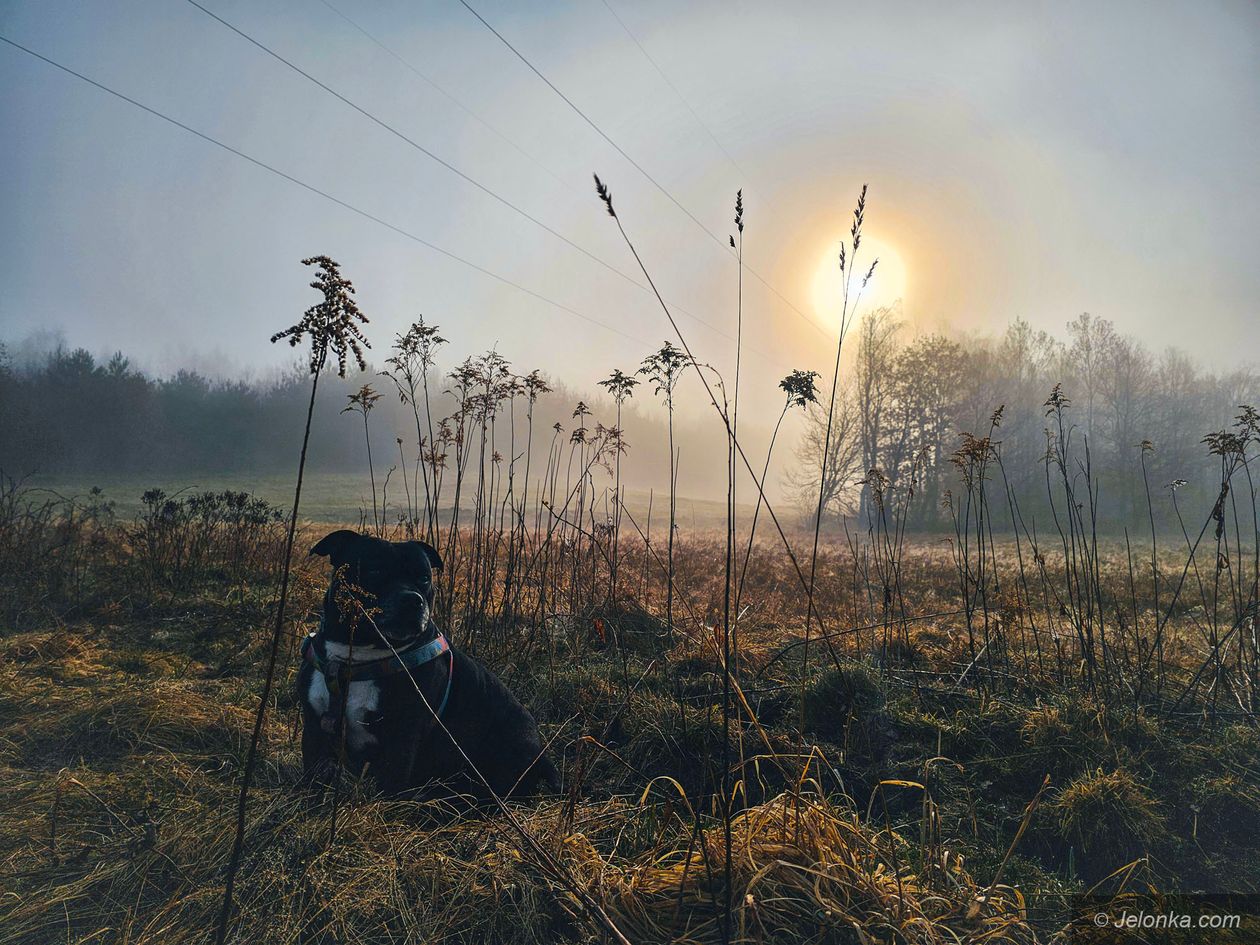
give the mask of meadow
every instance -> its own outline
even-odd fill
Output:
[[[68,498],[88,496],[94,488],[100,490],[102,501],[110,502],[117,517],[130,518],[143,511],[143,493],[156,488],[171,496],[199,493],[243,492],[277,507],[292,499],[293,475],[233,472],[194,476],[184,473],[170,472],[159,475],[124,473],[93,475],[74,473],[32,475],[23,479],[23,486],[46,493],[51,497]],[[312,523],[360,525],[363,512],[371,506],[371,482],[366,474],[319,471],[305,478],[301,513],[304,520]],[[720,530],[725,513],[721,501],[679,495],[677,502],[677,518],[690,528],[702,531]],[[623,502],[636,518],[646,523],[650,511],[659,516],[660,509],[650,510],[657,497],[646,491],[625,489]],[[385,513],[389,519],[408,514],[405,505],[395,509],[393,502],[402,498],[391,494]],[[446,505],[436,510],[445,520],[450,518],[453,507]],[[741,504],[740,515],[751,515],[754,507]],[[473,508],[466,504],[460,512],[470,514]]]
[[[822,542],[812,618],[799,574],[778,540],[737,538],[749,561],[729,642],[723,636],[725,534],[710,528],[680,529],[672,553],[626,509],[625,539],[595,520],[585,475],[557,502],[538,497],[529,515],[475,520],[437,529],[449,563],[439,596],[439,619],[454,641],[493,667],[533,711],[564,778],[564,794],[477,815],[375,795],[369,780],[346,785],[338,801],[301,788],[295,647],[318,618],[326,568],[303,554],[330,526],[300,522],[276,681],[267,701],[230,926],[229,941],[356,942],[817,941],[821,942],[1090,941],[1094,903],[1116,911],[1179,892],[1254,893],[1260,878],[1260,733],[1255,724],[1254,544],[1231,544],[1226,531],[1190,556],[1159,545],[1140,559],[1118,539],[990,533],[984,519],[950,536],[906,537],[893,524]],[[126,514],[90,492],[72,501],[10,481],[0,501],[0,567],[7,593],[0,653],[0,845],[5,892],[0,904],[2,941],[204,942],[212,940],[233,838],[235,804],[263,686],[286,542],[287,510],[238,491],[149,497]],[[374,526],[363,509],[350,523],[396,538],[424,529],[416,520]],[[1254,926],[1211,939],[1247,942]]]
[[[533,406],[549,389],[537,371],[520,377],[497,352],[466,360],[446,377],[454,409],[439,417],[429,391],[440,336],[421,319],[396,339],[380,382],[414,413],[414,436],[389,493],[372,452],[371,415],[382,394],[366,383],[344,405],[362,432],[369,484],[306,476],[307,449],[320,381],[366,363],[354,290],[330,258],[310,258],[321,302],[274,339],[310,347],[309,406],[292,495],[207,479],[185,489],[111,484],[129,497],[5,478],[0,485],[0,870],[0,940],[7,942],[908,942],[1110,942],[1093,919],[1188,894],[1254,895],[1260,879],[1260,638],[1260,519],[1249,465],[1260,438],[1260,417],[1248,406],[1200,444],[1208,477],[1173,503],[1175,528],[1157,527],[1144,442],[1130,495],[1147,499],[1146,529],[1107,530],[1108,501],[1067,393],[1056,383],[1040,408],[1045,450],[1021,468],[1003,438],[1004,406],[937,462],[915,450],[904,481],[873,465],[862,475],[858,508],[841,516],[829,495],[843,331],[827,396],[809,371],[782,380],[783,410],[814,410],[820,422],[816,505],[790,511],[765,489],[775,443],[751,457],[738,437],[738,386],[672,343],[602,383],[617,413],[598,421],[583,401],[567,427],[535,432]],[[293,689],[299,639],[317,624],[327,573],[304,553],[336,520],[384,538],[424,538],[443,553],[435,613],[451,641],[491,666],[533,712],[564,781],[559,795],[468,810],[376,794],[370,775],[319,795],[300,785],[299,708]],[[698,379],[726,435],[726,499],[689,518],[676,490],[673,395],[682,376]],[[623,486],[622,405],[641,381],[667,408],[668,485],[645,511]],[[941,526],[915,530],[929,465],[935,472],[931,509]],[[1256,917],[1212,940],[1254,941]],[[851,231],[858,250],[864,193]],[[1035,504],[1025,484],[1043,481]]]

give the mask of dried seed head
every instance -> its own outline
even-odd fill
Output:
[[[338,264],[327,256],[322,255],[303,259],[302,264],[319,266],[317,275],[310,285],[324,295],[323,301],[307,309],[299,323],[271,336],[272,343],[286,338],[292,347],[296,347],[304,336],[310,335],[312,347],[310,361],[311,374],[317,374],[324,365],[330,348],[337,358],[339,375],[344,377],[346,372],[347,352],[353,354],[360,370],[367,370],[362,348],[371,347],[356,323],[366,324],[369,320],[359,309],[353,297],[354,291],[352,283],[341,275]]]
[[[547,384],[546,380],[538,369],[534,369],[522,379],[530,401],[533,402],[539,396],[551,392],[552,388]]]
[[[1254,440],[1260,437],[1260,413],[1254,407],[1245,404],[1239,406],[1239,413],[1236,418],[1234,426],[1240,429],[1242,435],[1245,439]]]
[[[851,229],[851,234],[853,250],[856,253],[860,245],[862,225],[863,225],[865,205],[867,190],[867,185],[863,184],[854,213],[854,219]]]
[[[619,404],[629,397],[633,396],[633,388],[640,383],[638,379],[632,376],[624,374],[620,369],[615,369],[609,377],[597,383],[604,388],[613,396],[615,401]]]
[[[433,366],[435,360],[434,353],[437,347],[446,343],[446,339],[439,335],[437,325],[427,325],[423,316],[419,316],[406,333],[396,335],[394,347],[395,353],[385,362],[405,377],[414,377]]]
[[[878,257],[872,263],[868,271],[863,279],[862,286],[864,290],[874,273],[879,261]]]
[[[682,371],[688,362],[687,353],[665,340],[661,349],[644,359],[637,373],[645,376],[654,382],[656,395],[664,394],[670,397]]]
[[[355,393],[348,396],[348,404],[341,412],[358,411],[365,415],[372,410],[376,403],[382,397],[369,385],[364,385]]]
[[[597,193],[599,197],[603,202],[609,215],[615,218],[616,214],[613,205],[610,190],[601,180],[596,173],[594,177]]]
[[[1050,396],[1043,405],[1046,409],[1046,417],[1069,406],[1071,402],[1062,389],[1062,383],[1056,383],[1053,388]]]
[[[794,370],[780,382],[779,387],[787,393],[787,406],[805,407],[807,404],[817,402],[817,393],[815,381],[820,375],[815,371]]]

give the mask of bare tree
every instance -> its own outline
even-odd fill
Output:
[[[1070,385],[1076,392],[1076,403],[1083,409],[1086,433],[1091,441],[1095,439],[1098,400],[1107,366],[1108,351],[1114,340],[1115,333],[1113,324],[1108,320],[1096,317],[1088,313],[1084,313],[1067,325],[1071,340],[1067,363],[1072,375]]]
[[[899,491],[908,488],[911,467],[917,465],[917,472],[923,483],[920,500],[916,500],[918,524],[929,524],[939,504],[941,474],[949,454],[948,445],[959,427],[956,421],[957,408],[964,392],[967,358],[961,344],[937,333],[921,337],[900,351],[894,364],[893,386],[900,422],[897,435],[882,469],[890,478],[892,488]]]
[[[796,464],[785,477],[786,483],[801,509],[805,520],[811,520],[816,512],[819,493],[823,496],[823,515],[841,516],[853,511],[853,488],[863,477],[860,425],[855,396],[851,388],[842,388],[836,394],[825,479],[822,475],[824,443],[826,439],[827,405],[831,400],[829,392],[820,392],[816,400],[809,402],[805,410],[804,431],[795,451]]]
[[[892,373],[901,321],[895,309],[882,307],[864,316],[859,327],[859,344],[855,377],[855,392],[859,445],[860,467],[863,471],[879,468],[881,440],[886,427],[894,396]],[[863,484],[859,501],[859,515],[865,521],[871,510],[871,492],[869,484]]]

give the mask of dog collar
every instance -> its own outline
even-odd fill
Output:
[[[435,639],[422,644],[414,644],[384,657],[366,661],[349,662],[328,657],[318,631],[313,631],[306,636],[302,644],[302,656],[329,679],[335,677],[340,682],[350,682],[388,678],[401,672],[414,670],[450,651],[449,643],[440,632]]]

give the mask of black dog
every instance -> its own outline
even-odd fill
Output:
[[[386,794],[398,795],[436,784],[453,793],[486,799],[485,785],[468,768],[471,761],[498,797],[524,797],[544,788],[558,790],[558,774],[543,752],[535,720],[499,679],[466,654],[448,645],[431,617],[434,595],[433,572],[443,568],[438,551],[422,541],[391,542],[341,529],[325,536],[309,553],[330,557],[333,570],[320,629],[306,638],[297,685],[303,708],[303,762],[308,779],[325,782],[344,746],[346,766],[353,774],[367,770]]]

